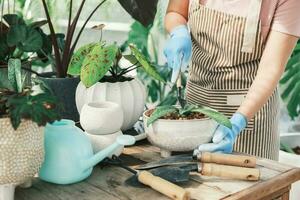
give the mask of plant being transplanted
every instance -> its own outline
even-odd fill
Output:
[[[138,68],[143,69],[148,75],[157,80],[164,82],[164,80],[157,71],[155,67],[151,65],[144,55],[139,52],[136,47],[131,45],[130,47],[132,54],[130,55],[122,55],[119,47],[115,44],[107,45],[103,42],[93,43],[85,45],[78,49],[73,56],[70,63],[68,70],[68,74],[75,76],[80,75],[81,80],[86,87],[90,87],[96,83],[100,81],[105,82],[118,82],[127,81],[133,79],[132,77],[126,76],[127,73]],[[130,62],[131,64],[130,66],[121,68],[119,65],[119,62],[122,57]]]
[[[188,120],[205,118],[205,116],[210,118],[214,120],[220,124],[230,128],[232,127],[230,120],[225,116],[216,110],[213,109],[208,107],[197,105],[186,104],[184,108],[183,108],[176,106],[162,106],[158,107],[154,110],[149,110],[146,114],[149,118],[147,121],[147,126],[151,125],[152,124],[159,119],[180,120]]]
[[[48,122],[52,122],[60,119],[57,109],[56,98],[51,95],[51,93],[43,83],[37,81],[33,84],[40,87],[40,91],[38,92],[30,87],[24,87],[24,79],[21,73],[21,61],[18,59],[10,59],[8,62],[8,79],[11,85],[12,90],[7,88],[0,88],[0,118],[10,117],[12,126],[16,129],[18,128],[23,118],[31,120],[41,126],[46,124]]]

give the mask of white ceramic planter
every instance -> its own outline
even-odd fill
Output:
[[[24,184],[24,186],[30,186],[30,180],[39,170],[43,161],[44,157],[44,153],[43,128],[39,127],[31,121],[24,120],[20,125],[17,130],[14,130],[12,126],[9,118],[1,118],[0,121],[0,189],[0,200],[13,200],[14,196],[14,190],[15,186],[19,185]]]
[[[102,150],[109,146],[115,142],[118,136],[119,136],[124,134],[120,131],[117,132],[112,134],[104,135],[98,135],[90,134],[86,132],[85,132],[88,136],[89,137],[92,144],[93,149],[94,153],[100,152]],[[117,149],[111,154],[108,156],[110,157],[113,155],[119,156],[122,152],[124,148],[125,147],[121,147]]]
[[[123,121],[123,113],[122,109],[119,104],[114,103],[110,102],[103,102],[99,101],[97,102],[93,102],[84,104],[83,108],[81,109],[80,120],[81,125],[84,130],[90,134],[101,135],[111,134],[116,132],[119,131],[122,125]]]
[[[279,156],[279,162],[293,166],[298,167],[300,167],[300,155],[291,154],[283,151],[280,151]],[[288,133],[286,134],[282,134],[280,137],[281,142],[285,144],[291,146],[289,147],[293,148],[297,146],[300,146],[300,133]],[[290,200],[299,200],[300,196],[300,181],[297,182],[292,185],[292,186],[290,194]]]
[[[129,81],[113,83],[101,83],[99,82],[89,88],[85,87],[81,81],[77,87],[76,94],[76,103],[79,113],[81,113],[81,110],[84,104],[91,102],[98,101],[108,101],[113,102],[118,104],[122,107],[124,115],[123,123],[121,129],[124,130],[130,129],[136,123],[143,112],[146,99],[146,92],[145,88],[141,82],[137,79],[132,79],[134,80]]]
[[[160,119],[158,120],[148,127],[147,126],[147,121],[149,117],[145,115],[146,111],[143,116],[144,120],[145,131],[147,135],[148,140],[154,145],[160,148],[162,157],[166,157],[170,156],[172,151],[190,151],[195,149],[201,144],[207,143],[211,141],[213,133],[217,126],[217,124],[215,121],[208,118],[203,119],[185,120],[170,120]]]

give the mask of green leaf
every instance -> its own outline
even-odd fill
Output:
[[[133,65],[138,63],[138,61],[134,55],[123,55],[124,58],[132,64],[133,64]]]
[[[155,67],[152,66],[143,54],[141,54],[137,48],[131,45],[130,44],[130,48],[132,52],[135,56],[136,58],[139,62],[146,73],[155,79],[164,83],[165,83],[164,79],[161,76],[157,71]]]
[[[116,60],[116,58],[119,53],[119,49],[115,44],[104,47],[100,44],[97,44],[93,49],[86,57],[83,62],[81,72],[81,80],[86,87],[90,87],[96,83],[104,77],[105,75],[113,65]]]
[[[225,126],[231,129],[232,127],[232,125],[230,121],[226,116],[214,109],[208,107],[202,106],[197,106],[197,107],[192,109],[191,112],[197,112],[201,113],[214,120],[220,124]]]
[[[292,93],[288,103],[287,106],[288,111],[291,118],[293,119],[299,115],[300,109],[300,100],[299,102],[300,96],[300,82],[299,82],[294,86],[294,90],[293,93]]]
[[[19,49],[25,52],[35,52],[41,49],[43,45],[43,39],[40,33],[36,30],[32,28],[27,28],[26,36],[25,40],[21,41],[22,42],[18,45]]]
[[[13,25],[15,26],[11,26],[9,31],[7,35],[7,42],[8,46],[13,47],[11,46],[16,46],[17,44],[26,40],[27,30],[26,25],[17,25],[19,26]]]
[[[29,26],[32,28],[39,28],[43,26],[49,22],[46,20],[39,20],[41,21],[32,22]]]
[[[81,47],[76,51],[72,57],[71,61],[70,61],[67,73],[70,75],[77,76],[75,75],[80,75],[81,71],[81,68],[83,64],[84,59],[86,58],[87,54],[89,54],[97,44],[98,43],[91,43],[86,45],[85,45]]]
[[[186,107],[179,109],[180,116],[181,115],[186,115],[190,114],[193,110],[198,108],[200,106],[188,104],[186,105],[184,106]]]
[[[18,59],[10,59],[8,63],[8,79],[11,85],[14,89],[16,92],[21,93],[23,89],[22,81],[21,70],[21,61]]]
[[[157,107],[155,110],[151,115],[147,121],[147,126],[148,126],[152,124],[157,120],[162,117],[167,115],[171,113],[175,113],[179,111],[178,110],[176,107],[172,106],[160,106],[161,107]]]
[[[7,15],[3,15],[3,18],[7,23],[8,24],[11,26],[23,24],[25,24],[24,20],[22,19],[23,18],[15,14],[5,14]]]

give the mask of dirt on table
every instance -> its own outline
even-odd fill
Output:
[[[205,118],[205,115],[201,113],[197,113],[193,112],[188,115],[184,116],[182,116],[178,113],[172,113],[168,114],[165,116],[160,118],[160,119],[177,120],[186,120],[201,119]],[[146,114],[146,116],[150,117],[152,113],[153,113],[155,109],[150,109],[152,110],[148,110],[145,114]]]
[[[298,155],[300,155],[300,146],[296,146],[298,147],[293,148],[293,151]]]

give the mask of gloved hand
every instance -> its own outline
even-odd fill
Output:
[[[192,47],[192,43],[190,34],[186,25],[181,25],[176,27],[171,31],[170,35],[170,39],[168,40],[164,50],[164,53],[167,59],[168,66],[173,70],[172,74],[171,83],[175,83],[179,75],[180,69],[183,73],[186,70],[188,65],[191,58]]]
[[[232,153],[233,149],[233,146],[238,135],[247,125],[247,120],[245,116],[239,113],[235,113],[230,120],[232,124],[232,129],[230,129],[222,125],[219,125],[216,130],[213,137],[213,143],[205,144],[200,145],[194,152],[195,155],[199,153],[200,152],[211,152],[228,153]]]

